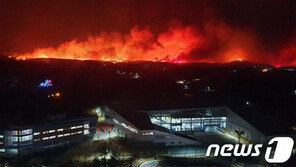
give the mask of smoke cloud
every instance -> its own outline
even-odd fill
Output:
[[[20,60],[36,58],[50,58],[105,61],[155,61],[179,63],[194,62],[202,62],[223,63],[239,59],[259,63],[265,63],[277,66],[296,66],[296,6],[295,1],[286,0],[282,1],[223,1],[218,0],[190,1],[169,0],[147,1],[104,1],[90,0],[86,2],[79,0],[67,1],[55,0],[49,1],[37,0],[18,1],[2,0],[0,4],[0,52]]]

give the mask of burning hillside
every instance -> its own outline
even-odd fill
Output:
[[[44,58],[67,59],[82,60],[109,61],[117,62],[132,61],[144,61],[167,62],[176,63],[199,62],[222,63],[238,60],[245,60],[253,62],[271,64],[276,66],[289,65],[296,65],[295,46],[285,48],[276,53],[280,55],[278,59],[266,59],[271,55],[266,53],[259,49],[260,44],[255,39],[255,35],[251,32],[243,31],[229,28],[225,23],[206,24],[203,30],[199,30],[196,26],[184,26],[180,24],[175,24],[168,27],[167,31],[157,34],[152,33],[148,27],[144,28],[140,28],[136,26],[131,29],[129,33],[125,34],[117,32],[109,32],[103,31],[95,36],[89,36],[86,41],[79,41],[75,39],[71,41],[60,44],[57,48],[52,47],[35,49],[33,52],[22,54],[14,54],[10,56],[18,60],[22,60]]]

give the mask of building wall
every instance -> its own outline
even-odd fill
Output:
[[[42,151],[47,149],[65,145],[75,142],[80,142],[86,140],[88,140],[92,138],[96,130],[97,124],[97,117],[90,117],[88,118],[78,119],[74,120],[36,126],[23,128],[16,128],[12,130],[5,130],[3,136],[4,140],[4,144],[0,145],[0,149],[5,150],[1,152],[7,155],[14,155],[16,154],[23,155],[29,154],[35,152]]]
[[[114,125],[114,128],[118,129],[122,134],[122,131],[124,133],[128,136],[127,137],[133,140],[141,141],[146,142],[152,142],[156,144],[163,144],[166,146],[174,146],[195,145],[199,145],[200,143],[194,140],[192,140],[172,134],[168,132],[164,132],[152,129],[150,130],[140,130],[136,127],[130,123],[114,111],[108,107],[103,110],[108,118],[105,123],[112,124]]]
[[[110,138],[123,137],[125,137],[125,133],[121,131],[121,130],[116,127],[113,127],[111,132],[109,128],[105,129],[107,130],[105,131],[101,129],[98,129],[98,132],[95,134],[94,139],[97,140],[106,140]]]
[[[238,115],[234,112],[228,108],[227,113],[227,129],[229,130],[234,134],[236,129],[237,130],[240,131],[244,131],[245,133],[242,137],[246,138],[256,143],[264,143],[265,141],[266,136],[261,132],[258,130],[253,126],[243,119]]]
[[[163,144],[166,146],[178,146],[195,145],[200,145],[202,144],[194,140],[189,139],[182,137],[169,133],[163,132],[156,130],[144,130],[142,131],[141,132],[141,141],[151,141],[156,144]]]
[[[193,113],[198,113],[202,111],[210,111],[213,109],[211,108],[203,108],[201,109],[189,109],[190,111],[192,110],[191,116],[189,115],[184,114],[180,114],[177,116],[172,115],[174,114],[170,114],[170,112],[177,112],[181,113],[186,109],[176,110],[166,110],[152,111],[150,115],[149,113],[151,119],[152,123],[166,128],[170,130],[181,132],[185,132],[204,131],[212,131],[221,129],[226,128],[226,112],[223,116],[223,114],[219,114],[219,116],[205,116],[202,114],[195,114]],[[217,109],[221,109],[219,108],[214,108]]]
[[[132,124],[126,120],[114,111],[106,106],[104,108],[104,112],[108,119],[106,119],[105,123],[114,125],[117,129],[126,134],[128,138],[138,140],[140,140],[140,130]]]
[[[191,131],[189,132],[209,131],[213,131],[217,130],[226,129],[230,131],[234,134],[236,130],[246,132],[241,136],[254,142],[261,143],[265,141],[265,135],[258,130],[239,116],[234,112],[227,107],[213,107],[209,108],[186,109],[198,113],[204,110],[209,110],[213,116],[200,114],[194,117],[189,117],[184,114],[179,114],[184,116],[176,118],[177,117],[172,116],[171,112],[181,112],[185,109],[180,110],[174,109],[176,110],[164,110],[146,111],[149,113],[152,123],[153,123],[166,128],[170,130],[182,132]]]
[[[173,110],[146,111],[149,115],[152,123],[166,128],[169,130],[176,131],[185,132],[189,131],[193,132],[204,131],[213,131],[223,129],[227,129],[234,135],[236,130],[239,131],[244,131],[243,137],[253,142],[258,143],[263,143],[265,139],[265,135],[258,130],[234,112],[227,107],[215,107],[211,108],[189,109],[189,115],[184,114],[187,112],[181,113],[185,109],[176,110],[178,109]],[[144,141],[152,141],[155,143],[162,143],[168,146],[198,144],[198,141],[192,140],[169,133],[152,129],[148,131],[141,131],[126,120],[110,108],[106,107],[106,114],[109,118],[109,123],[114,125],[133,139]],[[180,114],[175,115],[171,114],[171,111],[174,113],[179,112]]]

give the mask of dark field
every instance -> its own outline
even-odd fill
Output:
[[[295,68],[275,68],[268,65],[258,64],[254,64],[247,62],[234,62],[226,64],[211,64],[203,63],[181,64],[143,62],[121,63],[114,64],[110,62],[80,61],[46,59],[23,61],[17,61],[10,59],[0,60],[0,74],[1,114],[2,119],[13,118],[20,123],[28,118],[33,119],[42,119],[44,115],[51,115],[57,113],[61,113],[80,114],[93,107],[109,103],[120,102],[147,101],[156,100],[200,97],[207,96],[222,96],[226,98],[230,97],[243,100],[247,103],[258,106],[261,110],[262,114],[270,116],[278,121],[283,122],[292,128],[296,123],[295,119],[296,97],[296,73]],[[39,83],[46,79],[51,79],[53,83],[53,87],[47,88],[38,88]],[[48,94],[59,92],[62,94],[59,98],[48,98]],[[175,82],[182,80],[181,84]],[[267,71],[263,72],[265,68]]]

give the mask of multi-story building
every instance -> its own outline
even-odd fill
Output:
[[[48,123],[37,125],[32,126],[12,127],[8,129],[3,129],[0,133],[0,151],[3,155],[7,156],[12,155],[25,155],[30,154],[36,152],[43,151],[47,149],[56,147],[63,146],[76,142],[81,142],[87,140],[92,139],[96,131],[97,125],[97,116],[88,117],[68,120],[59,120]]]
[[[105,106],[98,110],[104,114],[99,114],[106,118],[104,122],[100,122],[104,124],[104,128],[108,125],[114,129],[107,132],[110,133],[114,133],[115,129],[117,131],[116,133],[122,136],[122,135],[131,140],[139,142],[151,142],[155,144],[161,144],[167,146],[173,146],[196,145],[202,145],[196,139],[187,135],[181,134],[180,133],[171,131],[165,128],[155,124],[152,124],[150,118],[146,113],[128,110],[120,109],[112,109],[107,106]],[[103,136],[105,133],[99,133]]]
[[[269,138],[273,136],[285,136],[294,134],[293,129],[282,123],[277,121],[267,114],[254,104],[249,101],[235,98],[220,98],[214,97],[212,98],[206,97],[181,99],[162,100],[128,103],[122,103],[112,104],[101,107],[101,111],[108,117],[106,124],[110,125],[114,125],[114,128],[119,128],[129,136],[140,141],[151,141],[154,143],[162,143],[168,146],[173,145],[188,145],[196,144],[201,144],[200,140],[202,136],[207,136],[211,138],[212,134],[217,133],[222,134],[227,137],[249,143],[264,143]],[[274,122],[270,124],[267,122]]]

